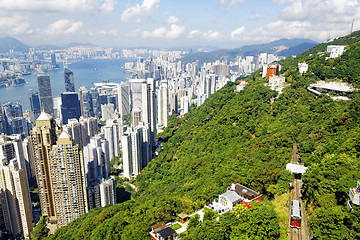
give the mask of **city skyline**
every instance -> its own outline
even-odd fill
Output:
[[[82,1],[78,0],[68,1],[53,0],[49,1],[33,0],[0,0],[0,28],[4,36],[14,37],[27,44],[33,46],[48,44],[64,45],[70,42],[88,42],[106,47],[178,47],[211,46],[225,48],[239,47],[246,44],[267,42],[283,38],[295,38],[304,37],[320,42],[349,33],[354,18],[354,31],[360,27],[360,19],[357,14],[360,10],[359,0],[344,1],[324,0],[278,0],[268,1],[230,0],[194,1],[128,0],[90,0]]]

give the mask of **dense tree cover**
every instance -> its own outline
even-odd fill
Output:
[[[30,232],[30,234],[29,238],[32,240],[39,240],[43,239],[48,235],[48,231],[49,231],[46,227],[46,218],[45,218],[42,216],[37,224],[34,228],[32,232]]]
[[[264,82],[257,73],[248,78],[249,83],[243,91],[236,93],[234,84],[230,83],[206,100],[204,104],[182,117],[173,117],[159,138],[163,141],[159,156],[151,161],[133,183],[139,190],[131,195],[131,200],[117,205],[93,210],[56,232],[50,239],[149,239],[148,230],[151,225],[161,221],[173,221],[180,212],[190,213],[200,208],[225,191],[229,184],[238,182],[254,189],[269,198],[286,192],[293,177],[285,170],[285,165],[291,161],[293,143],[297,141],[301,161],[309,168],[303,178],[303,195],[310,213],[310,227],[315,239],[328,239],[332,235],[349,239],[358,237],[360,232],[359,221],[359,211],[347,212],[345,205],[349,187],[354,186],[359,177],[360,131],[360,97],[358,93],[354,94],[351,101],[334,102],[326,95],[317,97],[306,89],[309,84],[322,78],[311,64],[326,68],[332,64],[325,78],[338,78],[342,74],[347,77],[344,81],[357,82],[357,76],[347,72],[348,64],[356,55],[358,37],[352,35],[345,38],[355,42],[340,59],[325,61],[324,57],[316,54],[309,56],[312,50],[296,59],[290,58],[281,63],[291,86],[284,89],[282,94],[278,97],[276,92],[264,86]],[[190,240],[193,233],[206,240],[211,238],[205,233],[217,228],[212,239],[242,239],[263,236],[273,239],[279,237],[278,219],[270,204],[240,214],[221,217],[218,221],[208,214],[203,223],[195,224],[185,237]],[[302,76],[297,73],[297,61],[306,59],[313,72]],[[239,225],[240,217],[252,222],[258,221],[258,215],[272,223],[266,226]],[[326,49],[326,44],[316,48]],[[344,68],[338,67],[342,60]],[[346,44],[343,39],[335,40]]]
[[[205,212],[203,221],[198,222],[198,217],[193,217],[191,218],[186,232],[181,235],[181,239],[187,240],[200,239],[234,240],[247,239],[278,239],[280,232],[279,220],[272,206],[261,203],[255,202],[250,204],[253,208],[249,209],[245,208],[244,205],[239,205],[235,206],[234,211],[226,213],[221,216],[209,209],[205,208],[204,211]]]

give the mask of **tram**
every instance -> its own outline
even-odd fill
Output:
[[[300,202],[297,200],[293,200],[291,204],[291,212],[290,223],[290,227],[297,228],[301,229],[301,209]]]

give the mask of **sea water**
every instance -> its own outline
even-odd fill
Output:
[[[131,59],[117,59],[115,60],[107,59],[105,60],[93,60],[79,61],[68,65],[68,67],[74,74],[75,89],[78,90],[80,86],[85,86],[88,90],[95,85],[93,83],[101,82],[105,80],[117,83],[123,82],[131,75],[128,73],[123,71],[122,67],[124,66],[125,62],[131,61]],[[38,92],[37,77],[36,73],[31,75],[25,75],[24,77],[27,84],[19,86],[0,88],[0,104],[8,102],[17,102],[21,104],[24,110],[22,111],[29,110],[29,94],[32,90]],[[51,85],[53,98],[60,96],[61,92],[65,92],[64,73],[64,69],[61,63],[59,69],[47,72],[45,74],[50,76]]]

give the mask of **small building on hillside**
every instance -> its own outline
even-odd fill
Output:
[[[298,69],[300,74],[303,74],[307,72],[308,70],[308,63],[307,65],[304,61],[303,63],[298,63]]]
[[[327,47],[327,51],[325,52],[330,53],[330,58],[335,58],[340,57],[343,53],[345,49],[346,46],[342,45],[328,45]]]
[[[357,185],[355,188],[350,188],[349,195],[349,197],[352,203],[359,206],[360,204],[360,183],[358,180]]]
[[[239,204],[243,204],[248,208],[252,208],[249,204],[250,202],[255,201],[261,202],[262,198],[261,194],[255,191],[240,184],[236,183],[237,184],[231,184],[231,185],[226,192],[220,195],[219,194],[218,201],[216,201],[216,200],[207,207],[211,208],[214,212],[215,211],[221,214],[232,210],[235,205]]]
[[[163,222],[160,222],[156,224],[151,226],[151,230],[150,234],[153,239],[154,240],[173,240],[177,239],[177,234],[175,230],[174,230]]]

